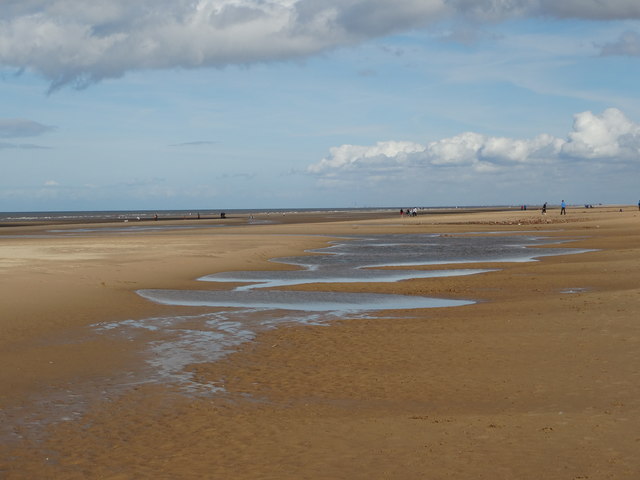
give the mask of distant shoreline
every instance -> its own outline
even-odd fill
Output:
[[[156,210],[89,211],[0,212],[0,227],[18,227],[46,225],[68,225],[144,222],[155,221],[164,222],[201,221],[228,221],[235,224],[254,219],[268,219],[275,223],[290,223],[314,221],[335,221],[352,219],[356,217],[373,219],[399,215],[400,209],[406,207],[373,207],[369,208],[315,208],[263,209],[237,209],[216,211],[211,209],[195,210]],[[480,213],[522,210],[521,206],[445,206],[441,207],[418,207],[419,215]],[[534,210],[541,209],[540,205],[527,205],[527,209]],[[223,219],[221,213],[225,214]]]

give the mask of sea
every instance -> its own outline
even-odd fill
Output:
[[[197,219],[199,214],[201,218],[219,218],[223,212],[227,217],[272,214],[282,215],[291,214],[318,213],[371,213],[382,212],[397,213],[402,208],[406,210],[408,207],[319,208],[288,208],[266,209],[201,209],[179,210],[119,210],[97,211],[64,211],[0,212],[0,224],[49,223],[86,223],[117,222],[141,220],[160,220]],[[439,207],[419,207],[418,212],[423,213],[432,213],[457,211],[461,212],[470,210],[479,211],[492,211],[521,209],[521,206],[443,206]]]
[[[383,208],[378,209],[366,208],[352,208],[320,209],[316,208],[300,209],[287,209],[220,209],[216,210],[208,209],[173,210],[125,210],[103,211],[47,211],[25,212],[0,212],[0,223],[24,222],[81,223],[106,222],[116,222],[128,220],[153,220],[157,214],[159,220],[184,219],[196,219],[199,213],[201,217],[210,218],[219,218],[221,213],[228,215],[254,215],[272,213],[276,214],[297,213],[332,212],[341,212],[354,211],[359,212],[392,210]]]

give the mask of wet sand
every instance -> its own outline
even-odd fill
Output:
[[[422,215],[416,218],[337,218],[314,221],[314,215],[287,216],[286,224],[245,225],[118,234],[97,231],[79,236],[43,235],[49,227],[5,227],[0,232],[0,404],[9,434],[3,437],[0,476],[9,479],[54,478],[109,478],[350,479],[354,478],[631,479],[640,477],[640,214],[635,207],[603,207],[592,209],[570,209],[566,218],[551,210],[545,217],[538,211]],[[308,284],[289,289],[402,294],[477,300],[476,304],[461,307],[379,312],[374,318],[337,321],[328,326],[294,326],[267,331],[220,361],[189,366],[198,382],[223,385],[226,393],[213,396],[187,396],[172,385],[141,385],[104,396],[99,391],[137,365],[145,338],[127,341],[113,337],[86,336],[87,327],[95,323],[184,314],[185,307],[154,305],[134,293],[139,289],[203,289],[197,277],[218,272],[286,268],[267,260],[325,246],[330,237],[358,233],[454,233],[460,232],[540,232],[547,236],[573,240],[568,246],[598,250],[578,255],[546,257],[537,262],[459,265],[455,268],[501,268],[495,272],[472,276],[415,279],[389,284]],[[97,390],[96,399],[66,421],[54,421],[56,402],[44,401],[48,394],[86,384]]]

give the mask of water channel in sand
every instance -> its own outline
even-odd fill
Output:
[[[214,361],[265,329],[280,325],[302,323],[326,324],[337,318],[364,318],[377,311],[461,306],[473,303],[473,299],[459,300],[402,295],[283,290],[277,288],[311,283],[392,282],[411,279],[480,274],[493,270],[481,269],[451,269],[427,270],[409,267],[488,262],[526,262],[542,256],[579,253],[585,250],[562,248],[539,248],[555,242],[538,236],[468,235],[401,234],[357,236],[335,240],[328,247],[310,251],[305,257],[274,258],[273,262],[294,266],[297,270],[224,272],[203,276],[199,281],[232,283],[237,286],[228,290],[140,290],[138,294],[156,303],[189,307],[211,307],[211,313],[185,317],[123,322],[99,326],[102,332],[109,330],[133,335],[137,332],[152,331],[161,338],[149,344],[153,357],[149,361],[155,372],[148,377],[164,382],[177,382],[189,390],[208,389],[213,386],[194,385],[185,369],[188,364]]]
[[[459,306],[472,304],[474,300],[456,300],[415,296],[313,291],[278,290],[279,287],[309,283],[390,282],[419,278],[480,274],[492,271],[485,269],[452,269],[428,270],[409,267],[492,262],[525,262],[543,256],[581,253],[585,251],[567,248],[539,248],[555,242],[538,236],[470,235],[401,234],[357,236],[335,240],[328,247],[310,251],[307,256],[273,259],[278,263],[294,266],[297,270],[229,272],[217,273],[200,278],[204,285],[208,282],[234,283],[234,287],[227,290],[142,290],[137,293],[155,303],[199,308],[198,314],[135,319],[93,325],[90,335],[109,335],[128,340],[142,340],[146,349],[141,353],[142,363],[130,371],[121,373],[117,378],[97,379],[93,384],[71,385],[47,393],[47,399],[37,401],[51,421],[70,420],[81,415],[86,405],[92,401],[110,398],[137,385],[154,383],[177,385],[185,394],[206,395],[222,391],[224,385],[196,383],[187,367],[194,364],[212,362],[231,352],[241,344],[251,340],[262,331],[279,326],[297,324],[330,324],[331,320],[367,318],[377,311]],[[39,425],[43,418],[40,414],[34,425]],[[208,312],[202,314],[202,307],[210,308]]]

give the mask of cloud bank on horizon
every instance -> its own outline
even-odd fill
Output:
[[[403,141],[388,141],[369,146],[345,145],[332,148],[329,156],[308,167],[307,171],[326,183],[348,184],[366,178],[387,180],[391,177],[404,177],[417,169],[421,171],[428,169],[432,177],[444,174],[448,177],[455,174],[455,169],[478,174],[495,174],[518,167],[544,167],[563,162],[571,163],[576,169],[587,163],[606,166],[615,163],[630,163],[640,167],[640,125],[630,121],[619,109],[609,108],[599,115],[588,111],[575,115],[573,129],[563,140],[544,133],[530,139],[516,139],[490,136],[469,132],[425,144]]]
[[[0,5],[0,65],[21,71],[28,70],[40,74],[50,82],[50,92],[69,85],[83,88],[107,78],[117,78],[130,71],[156,69],[218,67],[305,58],[332,49],[361,43],[370,39],[425,26],[440,21],[493,22],[514,18],[538,17],[587,19],[591,20],[640,19],[640,3],[635,0],[562,0],[406,0],[220,0],[117,0],[90,2],[82,0],[5,0]],[[630,30],[616,40],[600,47],[603,55],[640,55],[640,35]]]

